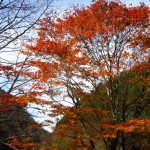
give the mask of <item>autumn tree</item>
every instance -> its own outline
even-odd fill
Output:
[[[31,65],[37,69],[30,78],[38,80],[38,84],[33,84],[36,88],[34,96],[38,96],[37,90],[40,90],[44,94],[48,95],[51,99],[52,112],[50,114],[51,117],[57,115],[63,114],[66,120],[58,126],[57,134],[59,134],[62,141],[65,137],[69,138],[69,145],[62,142],[63,146],[59,143],[58,137],[56,139],[55,148],[74,148],[105,149],[109,150],[142,148],[146,143],[142,143],[140,137],[147,138],[150,123],[147,114],[149,106],[149,68],[150,57],[149,44],[149,7],[142,3],[138,6],[127,7],[126,5],[118,1],[94,0],[90,6],[80,8],[76,7],[71,11],[69,10],[65,12],[62,18],[55,18],[47,16],[40,21],[40,25],[38,31],[38,37],[33,45],[26,45],[26,50],[23,54],[34,53],[37,59],[26,63],[27,66]],[[131,141],[130,136],[135,138]]]
[[[29,123],[35,123],[29,116],[27,117],[29,121],[25,120],[27,112],[23,109],[27,105],[30,100],[26,98],[27,99],[22,99],[21,97],[24,93],[22,89],[26,91],[30,91],[29,84],[31,84],[31,80],[26,76],[22,77],[22,72],[25,72],[30,67],[26,67],[25,64],[28,60],[34,59],[34,57],[31,58],[31,54],[24,57],[21,53],[22,48],[22,44],[24,41],[28,42],[32,42],[31,29],[33,34],[34,33],[33,29],[37,24],[39,20],[46,12],[50,7],[53,1],[54,0],[35,0],[31,1],[25,0],[0,0],[0,138],[3,142],[7,142],[7,139],[11,140],[16,136],[20,137],[23,136],[25,137],[27,135],[25,131],[25,126],[29,125]],[[8,132],[3,135],[4,127],[6,130],[9,125],[14,125],[18,126],[16,132],[10,133],[10,131],[8,128]],[[24,126],[20,127],[23,121],[20,116],[15,114],[22,114],[22,118],[24,118]]]

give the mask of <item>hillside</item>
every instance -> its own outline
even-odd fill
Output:
[[[41,126],[42,125],[37,124],[32,117],[31,114],[28,113],[25,108],[18,106],[11,106],[10,109],[4,112],[5,111],[0,111],[0,140],[1,150],[3,146],[4,148],[4,150],[11,149],[9,146],[10,145],[14,146],[14,147],[20,149],[18,150],[24,149],[24,147],[31,149],[34,147],[37,147],[34,149],[40,149],[40,147],[44,147],[47,146],[47,145],[50,140],[50,133],[44,130]],[[2,96],[5,92],[2,90],[0,90],[0,94]],[[4,144],[7,143],[8,143],[8,145]]]
[[[57,124],[52,136],[52,149],[73,149],[71,148],[82,150],[83,147],[90,150],[94,147],[93,149],[99,150],[114,149],[109,147],[109,143],[104,143],[108,141],[113,142],[117,136],[118,140],[118,148],[121,143],[121,139],[120,135],[123,134],[124,136],[125,147],[130,150],[144,150],[142,149],[149,150],[150,146],[149,144],[150,136],[150,121],[149,123],[150,115],[150,93],[148,92],[150,87],[149,82],[150,75],[150,71],[149,62],[146,62],[126,72],[122,72],[120,76],[113,78],[113,85],[118,84],[119,86],[114,90],[119,96],[118,105],[116,109],[118,109],[117,119],[111,114],[110,101],[108,92],[105,84],[99,84],[96,89],[89,94],[85,94],[84,96],[76,107],[70,108],[70,113],[66,113],[64,117]],[[145,83],[146,84],[142,84],[144,79]],[[134,71],[138,69],[138,72]],[[126,114],[123,116],[124,112]],[[125,112],[122,111],[125,110]]]

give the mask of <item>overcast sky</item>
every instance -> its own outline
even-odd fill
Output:
[[[56,1],[52,4],[55,6],[58,5],[56,6],[64,7],[73,5],[77,5],[77,4],[81,5],[85,4],[83,5],[90,5],[91,1],[92,0],[54,0]],[[150,4],[150,0],[122,0],[120,1],[127,4],[127,5],[132,3],[134,5],[138,5],[140,1],[141,2],[144,2],[146,4]]]

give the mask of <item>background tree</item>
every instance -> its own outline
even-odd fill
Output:
[[[71,137],[73,141],[76,141],[74,146],[82,149],[84,147],[91,149],[99,149],[103,148],[107,150],[141,148],[141,140],[138,146],[138,131],[140,136],[146,134],[146,129],[149,128],[149,120],[146,115],[149,105],[149,57],[149,7],[142,3],[136,7],[128,7],[123,3],[116,1],[97,0],[93,2],[91,6],[79,8],[75,7],[73,11],[67,11],[62,19],[58,19],[47,16],[41,22],[38,31],[38,37],[35,44],[31,45],[26,45],[27,53],[33,52],[37,59],[26,63],[27,66],[31,65],[37,68],[34,76],[29,76],[39,81],[35,86],[44,93],[52,97],[51,107],[54,108],[49,116],[64,114],[66,118],[66,122],[59,127],[59,135]],[[136,136],[137,140],[133,141],[128,140],[130,133]],[[79,100],[83,100],[86,105],[82,106]],[[65,93],[64,97],[58,98],[64,91]],[[56,144],[57,149],[62,146]],[[35,90],[36,96],[39,94]],[[66,103],[72,107],[67,106]],[[69,146],[67,143],[65,146]]]
[[[1,0],[0,3],[0,24],[1,22],[0,31],[0,36],[1,34],[0,43],[0,51],[1,55],[0,60],[0,65],[1,63],[0,70],[2,75],[1,80],[2,80],[1,84],[1,88],[5,88],[9,93],[11,92],[13,88],[15,83],[12,83],[19,79],[16,78],[18,78],[16,72],[19,72],[19,70],[16,70],[16,65],[18,65],[20,61],[23,62],[27,61],[28,57],[24,58],[20,56],[20,50],[23,48],[19,46],[22,44],[20,43],[24,41],[22,40],[26,40],[30,41],[29,35],[25,35],[33,26],[37,24],[38,21],[43,15],[50,6],[50,4],[54,1],[52,0],[45,0],[43,1],[39,0],[35,0],[31,2],[24,0],[9,0],[11,1],[4,0],[6,1]],[[13,71],[13,73],[15,78],[10,78],[10,73],[11,75]],[[13,55],[8,58],[8,54]],[[19,68],[23,69],[23,66]]]
[[[30,124],[35,124],[34,120],[30,118],[24,107],[26,106],[30,100],[26,98],[27,99],[22,99],[21,96],[19,98],[18,95],[24,95],[22,88],[26,91],[30,91],[31,87],[28,86],[31,84],[31,80],[26,76],[23,77],[21,72],[22,72],[30,68],[25,66],[25,64],[28,60],[34,59],[30,54],[25,57],[21,54],[21,50],[23,49],[22,44],[24,41],[28,42],[32,42],[31,28],[34,35],[33,28],[36,26],[39,20],[46,12],[50,7],[53,1],[54,0],[35,0],[31,1],[25,0],[0,0],[0,131],[1,133],[0,140],[7,142],[7,140],[10,140],[17,136],[18,137],[24,137],[29,136],[30,133],[24,129]],[[12,131],[9,126],[16,128],[16,131]],[[22,114],[22,119],[20,118]],[[24,126],[23,124],[24,121]],[[16,143],[17,145],[17,140]]]

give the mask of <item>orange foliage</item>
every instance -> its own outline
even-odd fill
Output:
[[[9,146],[10,145],[16,148],[23,150],[29,149],[34,150],[36,150],[36,144],[32,143],[31,144],[30,140],[31,141],[33,140],[29,137],[23,139],[22,141],[20,140],[16,137],[14,137],[12,141],[9,142]],[[26,142],[30,142],[29,144]]]
[[[123,138],[126,138],[124,134],[136,130],[141,126],[142,122],[147,122],[147,120],[135,120],[140,115],[147,105],[147,102],[143,101],[147,98],[149,84],[147,84],[149,79],[148,75],[149,65],[149,7],[141,3],[140,6],[134,7],[128,7],[124,4],[118,1],[94,0],[91,6],[79,8],[76,6],[72,12],[68,11],[64,16],[64,18],[50,18],[46,17],[40,21],[40,25],[38,31],[38,37],[34,46],[26,45],[27,51],[34,53],[36,59],[29,62],[27,65],[32,65],[37,69],[33,75],[27,72],[23,75],[28,75],[32,79],[39,82],[33,88],[35,92],[28,93],[30,100],[42,93],[50,95],[55,102],[51,104],[53,108],[52,113],[57,114],[63,114],[74,120],[68,119],[70,126],[62,125],[59,130],[60,134],[65,134],[64,131],[68,129],[80,132],[84,132],[83,136],[87,139],[85,143],[90,140],[90,146],[94,148],[94,146],[91,140],[94,133],[97,132],[102,134],[106,143],[114,146],[111,138],[120,138],[117,142],[123,142]],[[88,93],[93,91],[97,92],[99,82],[103,87],[104,91],[96,95],[94,92],[93,97],[88,98]],[[55,100],[55,96],[51,93],[56,90],[58,96],[65,92],[65,96],[59,101]],[[80,106],[80,100],[88,101],[91,108],[85,108]],[[74,108],[71,108],[64,106],[62,101],[67,99],[69,97],[70,102]],[[91,102],[93,99],[100,105],[98,108],[93,108]],[[90,121],[86,121],[90,118],[92,121],[92,116],[96,117],[96,121],[91,125]],[[75,120],[81,122],[75,127]],[[81,139],[85,139],[80,136],[77,138],[84,143]],[[141,132],[145,130],[145,127],[141,127]],[[83,131],[77,130],[82,126]],[[38,94],[37,89],[41,87],[40,91]],[[142,93],[138,95],[138,89]],[[138,106],[141,112],[138,112]],[[93,126],[92,130],[89,126]],[[125,113],[132,113],[129,115]],[[144,73],[145,70],[147,74]]]

